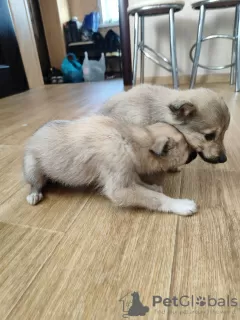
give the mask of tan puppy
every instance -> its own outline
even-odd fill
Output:
[[[45,182],[49,179],[70,186],[88,185],[93,183],[102,188],[102,193],[119,206],[136,206],[166,212],[172,212],[183,215],[189,215],[196,212],[196,206],[193,201],[185,199],[172,199],[161,193],[161,187],[154,185],[145,184],[140,178],[140,174],[148,174],[161,171],[166,171],[170,168],[187,163],[196,158],[196,153],[187,143],[183,135],[174,128],[166,124],[157,123],[144,129],[137,126],[122,123],[112,118],[101,116],[94,116],[75,121],[52,121],[40,128],[30,139],[26,147],[24,159],[24,173],[26,181],[31,185],[31,192],[27,198],[28,202],[33,205],[37,204],[43,197],[41,192]]]
[[[230,117],[228,109],[223,99],[216,93],[211,90],[202,88],[182,91],[167,88],[162,86],[146,85],[139,85],[126,92],[123,92],[113,97],[107,101],[100,112],[102,114],[118,118],[137,125],[147,125],[159,122],[164,122],[175,126],[185,137],[187,141],[200,155],[206,161],[212,163],[224,163],[227,159],[223,143],[224,135],[229,125]]]

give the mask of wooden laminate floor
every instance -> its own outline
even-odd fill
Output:
[[[141,304],[150,308],[142,308],[135,293],[133,306],[147,314],[141,317],[131,316],[130,319],[240,319],[240,307],[227,305],[237,301],[240,305],[240,119],[240,94],[236,94],[228,84],[212,86],[216,91],[220,92],[228,103],[232,116],[231,126],[226,136],[226,146],[229,160],[226,164],[214,166],[205,163],[199,159],[184,168],[181,173],[168,175],[164,180],[165,193],[175,197],[188,197],[193,199],[199,204],[200,212],[192,217],[181,217],[169,214],[151,213],[144,210],[117,209],[105,198],[87,191],[71,190],[57,186],[49,186],[45,200],[35,207],[29,206],[25,200],[28,190],[22,179],[21,166],[24,142],[37,128],[47,121],[54,119],[73,119],[101,106],[104,100],[123,89],[121,81],[111,81],[103,83],[49,86],[0,100],[0,320],[117,320],[127,316],[133,297],[130,293],[139,292]],[[195,301],[199,296],[203,297],[199,301]]]

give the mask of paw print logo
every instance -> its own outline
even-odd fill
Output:
[[[206,305],[206,298],[201,296],[200,296],[198,297],[197,297],[196,301],[196,305],[201,306],[202,307]]]

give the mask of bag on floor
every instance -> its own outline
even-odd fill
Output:
[[[77,59],[74,53],[69,53],[64,59],[62,63],[61,68],[63,74],[64,82],[69,83],[74,83],[83,82],[83,75],[82,66]]]
[[[85,51],[85,56],[83,64],[83,71],[84,81],[88,82],[99,81],[103,81],[105,78],[105,72],[106,70],[105,57],[103,52],[99,61],[93,60],[89,60],[87,51],[86,53]]]

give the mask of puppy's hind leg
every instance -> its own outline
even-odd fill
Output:
[[[46,182],[46,179],[42,173],[38,163],[36,159],[33,154],[29,152],[25,154],[24,161],[24,175],[26,182],[30,184],[31,188],[30,194],[28,195],[26,199],[29,204],[34,205],[35,205],[42,200],[43,196],[41,191],[43,187]]]
[[[122,188],[118,190],[115,190],[106,194],[113,202],[119,206],[128,207],[140,207],[145,208],[156,211],[166,212],[170,212],[181,215],[191,215],[197,211],[197,207],[194,201],[186,199],[174,199],[167,196],[161,193],[154,191],[148,189],[138,184],[134,184],[130,187],[126,188]]]

